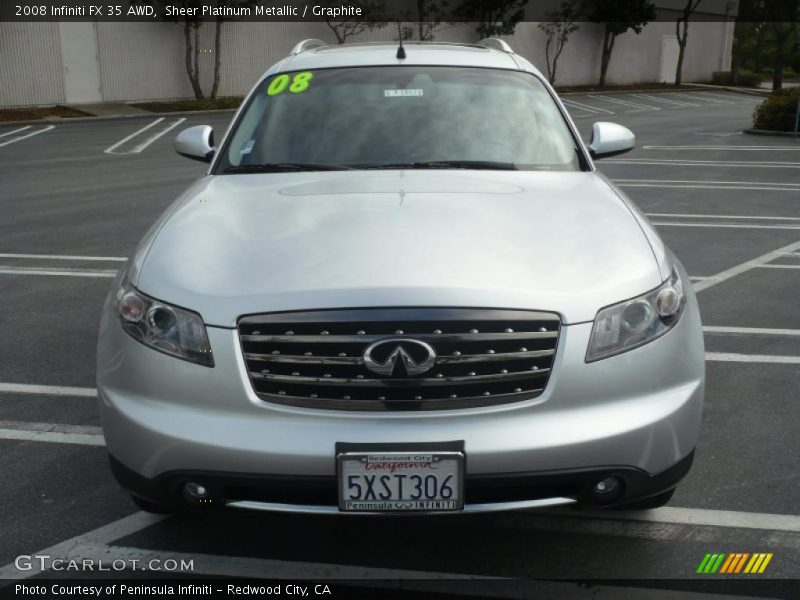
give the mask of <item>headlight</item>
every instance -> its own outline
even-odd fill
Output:
[[[586,356],[586,363],[616,355],[641,346],[656,339],[671,329],[678,321],[686,304],[683,283],[677,271],[674,267],[670,278],[658,288],[644,295],[600,310],[595,319]]]
[[[213,368],[214,362],[205,326],[199,314],[155,300],[139,292],[125,278],[117,292],[115,298],[115,308],[122,328],[136,340],[150,347],[175,357]]]

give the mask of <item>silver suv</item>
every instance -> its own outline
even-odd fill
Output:
[[[578,503],[583,507],[646,508],[664,504],[690,466],[699,430],[704,390],[704,350],[697,303],[685,271],[644,216],[594,165],[592,160],[632,149],[634,134],[612,123],[596,123],[588,147],[542,74],[500,40],[484,40],[476,45],[375,43],[333,46],[307,39],[260,78],[217,147],[209,126],[192,127],[176,137],[177,152],[211,164],[206,175],[184,192],[149,231],[117,280],[105,306],[98,346],[98,387],[102,420],[114,474],[142,508],[154,511],[224,507],[319,513],[367,513],[492,511]]]

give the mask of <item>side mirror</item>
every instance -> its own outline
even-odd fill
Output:
[[[599,159],[621,154],[632,150],[635,146],[636,139],[634,133],[624,126],[609,122],[595,122],[592,128],[592,137],[588,146],[591,156],[596,159]]]
[[[211,162],[215,151],[213,137],[213,127],[206,125],[198,125],[184,130],[177,135],[174,141],[174,147],[177,153],[188,158],[204,162]]]

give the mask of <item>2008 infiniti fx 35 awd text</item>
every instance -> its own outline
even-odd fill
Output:
[[[700,423],[704,390],[703,341],[697,303],[685,271],[640,211],[594,167],[593,160],[632,149],[635,136],[622,126],[597,122],[587,147],[551,87],[528,61],[497,39],[476,44],[357,44],[333,47],[308,39],[262,76],[217,147],[210,126],[191,127],[175,139],[178,153],[211,163],[207,174],[184,192],[149,231],[116,281],[104,309],[98,347],[98,384],[102,421],[115,475],[142,508],[155,511],[225,507],[328,513],[367,513],[492,511],[576,503],[580,506],[642,508],[664,505],[690,466]]]

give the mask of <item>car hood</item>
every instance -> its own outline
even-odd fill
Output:
[[[209,176],[199,181],[178,200],[143,241],[130,269],[131,280],[147,295],[200,312],[207,324],[232,328],[240,315],[263,312],[347,307],[438,306],[517,308],[559,312],[565,324],[593,320],[599,308],[640,294],[661,284],[662,278],[652,246],[654,238],[643,233],[642,220],[599,174],[587,172],[411,171],[327,172]]]

